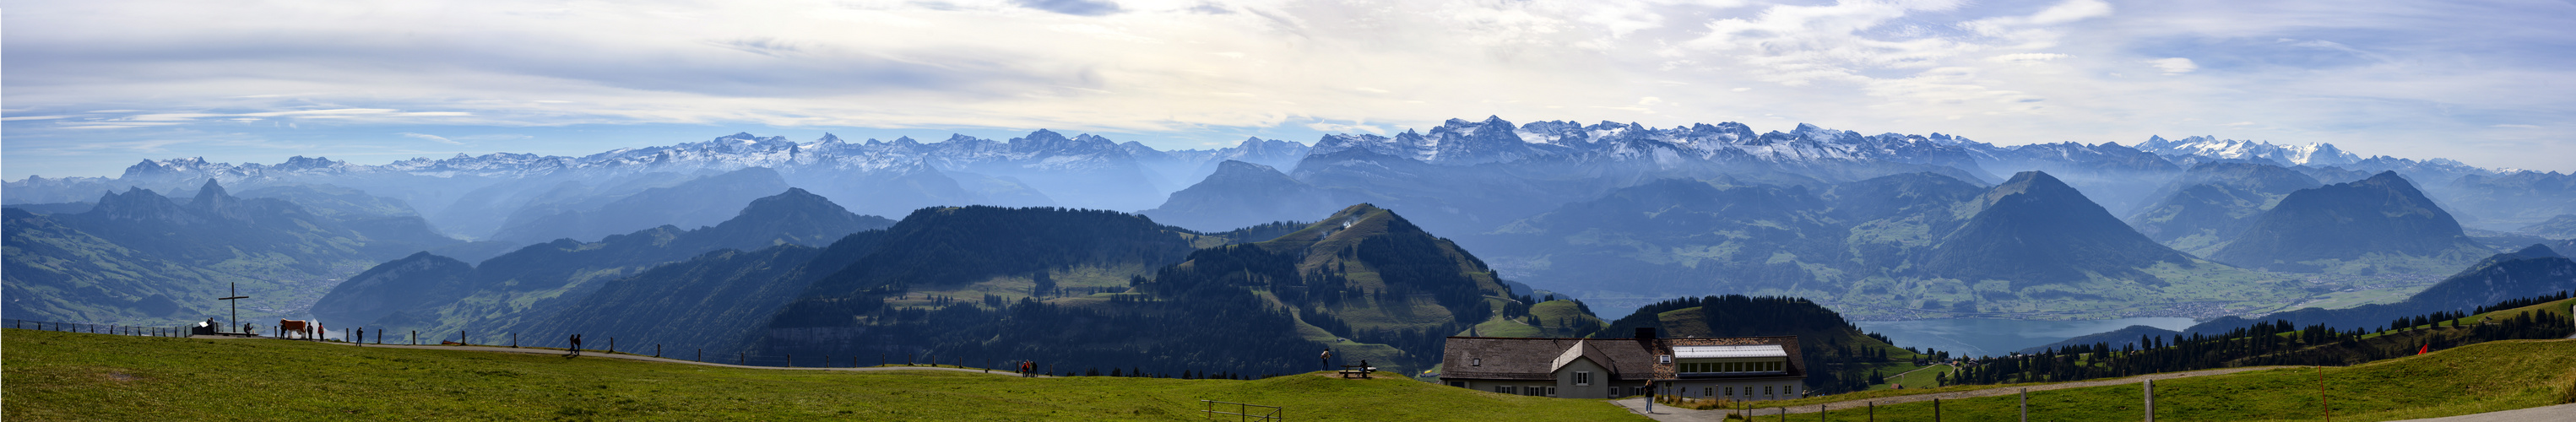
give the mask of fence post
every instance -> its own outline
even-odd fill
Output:
[[[792,354],[784,354],[786,363],[785,363],[784,367],[792,368],[793,366]]]
[[[2020,389],[2019,398],[2020,402],[2019,406],[2020,420],[2022,422],[2028,422],[2027,395],[2027,388]]]
[[[1934,422],[1939,422],[1941,419],[1941,408],[1940,404],[1941,402],[1939,398],[1933,398]]]
[[[747,351],[745,352],[738,352],[738,365],[747,365]]]
[[[412,345],[419,345],[418,339],[417,330],[410,331],[410,341]]]
[[[661,357],[660,354],[660,350],[661,348],[659,344],[655,344],[654,352],[653,356],[657,358]]]
[[[2154,408],[2154,395],[2153,378],[2145,379],[2144,386],[2144,422],[2153,422],[2155,413]]]
[[[609,346],[606,352],[609,353],[615,353],[615,346],[616,344],[614,336],[609,339]]]
[[[511,341],[511,348],[518,348],[518,344],[516,332],[510,333]]]

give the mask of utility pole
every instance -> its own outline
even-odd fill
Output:
[[[231,296],[227,297],[219,298],[219,300],[224,300],[231,304],[231,320],[229,325],[237,327],[240,324],[238,320],[238,300],[249,298],[248,296],[239,295],[237,291],[237,282],[233,282],[228,290]]]

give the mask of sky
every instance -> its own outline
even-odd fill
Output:
[[[699,141],[737,132],[811,140],[829,132],[848,139],[945,139],[951,132],[1002,140],[1042,128],[1176,149],[1221,147],[1252,137],[1308,142],[1325,133],[1390,133],[1426,128],[1450,118],[1635,122],[1660,127],[1735,121],[1769,132],[1805,123],[1864,133],[1947,133],[2002,145],[2065,142],[2134,144],[2149,137],[2206,135],[2286,144],[2329,143],[2363,155],[2453,159],[2484,167],[2576,172],[2576,1],[1975,1],[1541,0],[1507,1],[1100,0],[820,1],[0,1],[0,177],[113,176],[139,160],[202,156],[214,161],[275,163],[301,154],[375,165],[407,158],[500,152],[581,155],[613,149]]]

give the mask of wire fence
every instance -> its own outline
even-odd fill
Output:
[[[136,336],[161,337],[186,337],[190,334],[189,326],[174,326],[168,327],[73,323],[16,319],[0,319],[0,327],[34,330]]]
[[[791,354],[763,355],[740,351],[709,352],[703,349],[667,348],[659,344],[621,344],[611,337],[586,341],[580,348],[581,353],[610,353],[743,366],[816,368],[851,368],[881,366],[940,367],[969,369],[1009,373],[1004,367],[1018,364],[1018,360],[974,360],[922,354],[827,354],[798,356]],[[432,334],[409,331],[388,332],[379,328],[349,328],[331,329],[327,328],[313,332],[313,340],[347,342],[374,345],[436,345],[500,347],[561,350],[570,355],[574,347],[567,338],[539,340],[506,333],[478,338],[471,332]],[[208,332],[221,336],[304,339],[303,333],[286,332],[273,325],[251,324],[240,330],[223,330],[219,327],[202,331],[194,324],[175,326],[146,326],[76,323],[19,319],[0,319],[0,327],[33,330],[133,336],[183,338]],[[1038,374],[1054,375],[1054,368],[1040,365]]]

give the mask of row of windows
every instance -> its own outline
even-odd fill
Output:
[[[1681,363],[1678,372],[1689,373],[1735,372],[1771,372],[1784,371],[1785,362],[1777,361],[1769,361],[1767,362],[1723,362],[1701,363]]]
[[[1552,397],[1556,394],[1555,387],[1543,386],[1495,386],[1492,390],[1497,393],[1522,395],[1529,396],[1547,396]]]
[[[1697,391],[1697,397],[1759,398],[1764,399],[1778,398],[1782,396],[1796,396],[1795,388],[1791,386],[1762,386],[1758,393],[1752,387],[1748,386],[1743,388],[1741,397],[1738,395],[1737,387],[1700,387]],[[1677,392],[1683,395],[1689,395],[1693,390],[1686,388],[1682,388]]]

